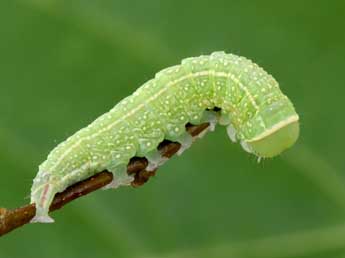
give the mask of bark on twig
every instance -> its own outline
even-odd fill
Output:
[[[59,209],[71,201],[99,189],[108,184],[112,181],[113,177],[112,173],[105,171],[103,171],[83,181],[77,183],[67,188],[64,192],[56,194],[50,209],[51,212]],[[36,209],[34,204],[30,204],[16,209],[10,210],[4,208],[0,208],[0,236],[1,236],[9,232],[30,222],[30,220],[35,216]],[[150,177],[155,175],[155,171],[146,171],[145,169],[148,164],[147,159],[135,157],[136,158],[132,158],[127,168],[127,173],[134,176],[134,181],[131,183],[134,188],[142,185],[148,181]],[[178,151],[181,146],[179,143],[164,140],[159,146],[158,149],[164,157],[170,158]],[[186,125],[186,131],[193,136],[197,136],[209,126],[208,122],[200,125]]]

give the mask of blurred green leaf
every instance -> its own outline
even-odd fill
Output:
[[[293,101],[301,117],[301,136],[297,145],[280,157],[257,164],[255,158],[244,153],[239,146],[224,141],[226,135],[223,127],[198,142],[182,156],[171,160],[159,170],[157,177],[140,189],[123,188],[116,191],[101,191],[74,202],[54,215],[57,222],[51,225],[29,225],[0,239],[0,257],[66,257],[163,257],[233,257],[292,258],[345,257],[345,169],[343,139],[345,123],[342,117],[344,92],[345,43],[344,24],[345,5],[343,1],[224,1],[191,1],[173,0],[121,1],[6,0],[0,2],[0,113],[0,155],[2,174],[0,185],[1,207],[15,207],[26,203],[32,180],[36,173],[37,167],[56,144],[109,109],[161,69],[180,62],[182,58],[223,50],[251,58],[276,77],[282,89]]]

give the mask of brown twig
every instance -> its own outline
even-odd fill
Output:
[[[67,188],[64,192],[56,194],[52,204],[50,207],[50,211],[54,211],[59,209],[73,200],[99,189],[108,184],[112,181],[113,177],[112,173],[105,171],[103,171],[83,181],[77,183]],[[1,236],[13,230],[30,222],[30,220],[35,216],[36,209],[34,204],[30,204],[19,208],[11,210],[0,208],[0,236]],[[131,183],[134,188],[142,185],[148,181],[150,177],[155,175],[155,171],[146,171],[145,169],[148,164],[147,159],[135,157],[136,158],[132,158],[127,168],[127,173],[134,176],[134,181]],[[158,149],[163,157],[171,158],[178,150],[182,146],[178,143],[165,140],[159,145]],[[208,122],[200,125],[194,125],[188,124],[185,129],[193,136],[197,136],[209,126]]]

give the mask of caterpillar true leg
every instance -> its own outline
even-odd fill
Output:
[[[227,133],[232,142],[237,142],[236,135],[236,130],[232,124],[230,123],[227,127]]]

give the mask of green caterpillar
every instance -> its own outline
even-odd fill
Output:
[[[291,102],[280,90],[277,82],[261,68],[246,58],[222,52],[215,52],[210,55],[184,59],[181,64],[167,68],[157,73],[155,77],[136,90],[132,95],[123,99],[111,110],[101,116],[88,126],[82,129],[55,148],[49,155],[46,161],[41,164],[31,190],[31,202],[36,204],[36,215],[32,222],[54,222],[48,215],[49,207],[56,193],[61,192],[71,185],[104,170],[112,172],[114,176],[113,182],[105,187],[115,188],[121,185],[129,185],[133,178],[127,175],[126,170],[129,161],[133,156],[146,157],[149,162],[148,169],[153,169],[165,162],[157,150],[157,146],[165,139],[182,143],[181,152],[191,145],[193,139],[185,130],[186,123],[199,124],[203,122],[219,123],[226,126],[231,141],[239,141],[245,150],[259,157],[273,157],[294,144],[299,134],[299,118]],[[215,107],[220,111],[214,112]]]

